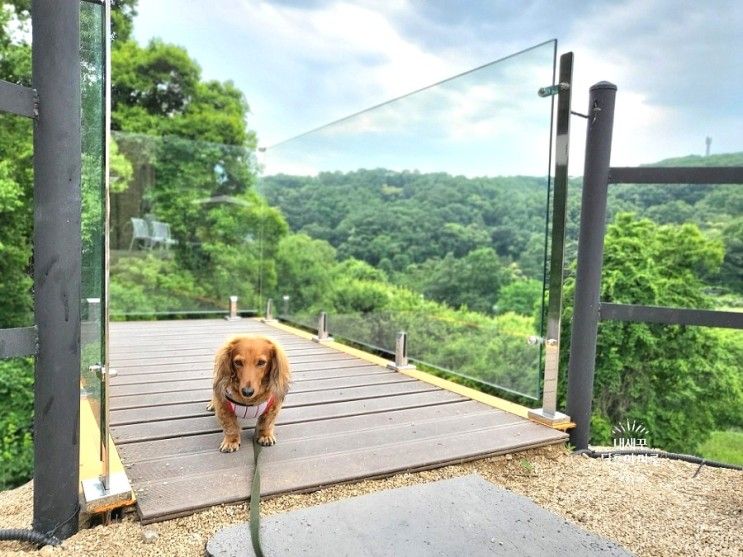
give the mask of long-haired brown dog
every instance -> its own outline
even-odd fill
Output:
[[[274,424],[289,388],[291,376],[287,357],[279,345],[266,337],[241,335],[233,337],[226,342],[218,351],[215,358],[212,401],[207,408],[214,411],[224,431],[224,437],[220,445],[220,452],[233,452],[238,450],[240,445],[240,429],[237,418],[258,418],[255,430],[258,444],[265,446],[275,445]]]

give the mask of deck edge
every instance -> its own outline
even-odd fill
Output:
[[[399,370],[400,373],[458,394],[487,405],[528,419],[529,408],[495,396],[481,392],[476,390],[433,375],[423,371],[411,369],[412,370]],[[330,347],[369,362],[386,367],[391,361],[335,341],[322,342],[324,346]],[[288,332],[307,339],[312,339],[312,334],[277,321],[262,321],[265,324],[283,331]],[[260,321],[259,317],[255,319]]]

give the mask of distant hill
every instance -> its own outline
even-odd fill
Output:
[[[313,176],[277,175],[263,178],[261,188],[269,203],[280,208],[292,229],[326,241],[335,247],[340,258],[353,257],[367,262],[390,274],[405,273],[409,266],[449,257],[459,260],[478,248],[493,248],[505,265],[514,265],[526,277],[541,281],[543,274],[545,217],[547,205],[547,188],[545,179],[526,176],[469,178],[441,173],[397,172],[384,169],[361,170],[351,172],[328,172]],[[661,224],[694,223],[708,235],[722,238],[726,248],[726,256],[720,276],[708,278],[711,284],[743,293],[743,185],[612,185],[609,189],[608,213],[610,222],[618,212],[632,212]],[[743,152],[702,156],[693,155],[666,159],[646,166],[743,166]],[[568,203],[566,260],[570,262],[575,255],[580,209],[580,177],[570,181]]]

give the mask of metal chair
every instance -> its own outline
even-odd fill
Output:
[[[132,229],[132,237],[129,248],[130,252],[137,241],[141,242],[142,246],[147,249],[151,249],[152,245],[152,238],[150,234],[148,224],[144,219],[132,217],[131,219]]]
[[[151,221],[152,229],[152,233],[151,238],[152,246],[159,245],[160,248],[169,249],[172,245],[176,245],[178,241],[172,238],[169,224],[159,221]]]

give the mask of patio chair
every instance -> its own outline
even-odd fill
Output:
[[[153,248],[156,244],[161,248],[168,249],[173,245],[178,244],[178,241],[172,238],[169,224],[159,221],[151,221],[152,229],[152,234],[151,239]]]
[[[147,223],[144,219],[132,217],[131,219],[132,229],[132,237],[129,248],[131,252],[135,242],[139,242],[143,248],[150,249],[152,246],[152,238],[149,231],[149,227]]]

